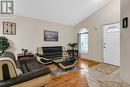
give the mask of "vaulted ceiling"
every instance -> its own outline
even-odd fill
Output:
[[[81,21],[87,17],[91,15],[95,12],[100,9],[104,6],[108,4],[111,1],[109,0],[15,0],[16,14],[17,15],[19,15],[29,17],[35,18],[39,19],[44,20],[55,22],[69,25],[75,25],[79,23]]]

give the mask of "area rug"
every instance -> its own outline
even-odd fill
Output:
[[[58,76],[72,72],[78,70],[83,69],[81,67],[77,66],[76,66],[72,68],[67,70],[63,70],[57,67],[49,69],[51,70],[51,74],[57,76]]]
[[[99,64],[93,67],[90,68],[98,71],[101,72],[102,72],[106,74],[110,74],[117,70],[118,69],[120,68],[117,66],[112,65],[103,63],[101,64]]]

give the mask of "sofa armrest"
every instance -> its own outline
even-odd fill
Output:
[[[47,64],[53,62],[51,60],[43,57],[40,57],[36,55],[36,58],[39,63],[43,64]]]
[[[43,54],[34,54],[40,57],[43,57]]]

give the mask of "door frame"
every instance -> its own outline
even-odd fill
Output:
[[[102,27],[102,38],[103,36],[102,41],[102,63],[104,63],[104,30],[103,26],[108,25],[120,23],[121,24],[120,22],[113,22],[115,23],[103,24]],[[121,26],[120,24],[120,28],[121,30]],[[120,33],[121,33],[121,32],[120,31]]]

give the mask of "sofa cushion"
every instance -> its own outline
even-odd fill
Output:
[[[28,57],[24,58],[21,59],[23,60],[19,60],[22,68],[22,70],[24,73],[29,72],[35,71],[35,70],[39,69],[44,68],[44,65],[39,63],[36,59],[35,57],[29,58],[31,57],[26,58]]]
[[[52,52],[44,53],[44,56],[42,57],[50,58],[61,57],[62,55],[62,51],[60,52]]]
[[[36,61],[29,61],[31,62],[26,62],[26,66],[28,71],[30,72],[31,70],[31,72],[36,70],[39,69],[44,68],[44,65],[42,64],[40,64]]]
[[[49,52],[61,52],[62,50],[62,46],[54,46],[52,47],[42,47],[43,52],[47,53],[46,52],[48,53]]]
[[[63,46],[55,46],[51,47],[42,47],[43,52],[43,56],[42,57],[50,59],[58,57],[62,57],[62,52],[63,54],[62,47]]]

